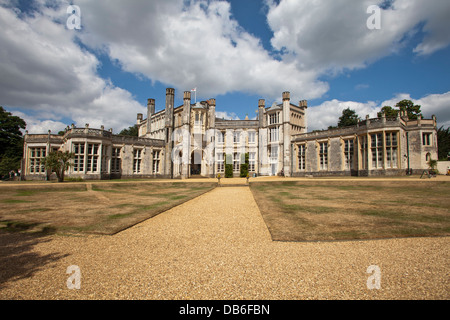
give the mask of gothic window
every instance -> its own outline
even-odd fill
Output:
[[[153,162],[152,167],[153,173],[159,173],[160,171],[160,151],[158,150],[154,151],[153,152]]]
[[[327,170],[328,168],[328,142],[323,142],[319,144],[319,154],[320,166],[320,170]]]
[[[382,133],[378,133],[376,134],[371,134],[371,144],[372,164],[372,168],[382,168],[383,166],[383,144]]]
[[[141,171],[142,153],[142,149],[134,149],[133,152],[133,173],[137,174],[142,172]]]
[[[76,172],[84,172],[84,168],[85,148],[85,144],[84,142],[82,143],[75,143],[73,144],[74,162],[73,171]]]
[[[251,172],[255,171],[256,155],[256,153],[254,152],[249,152],[249,166],[248,171],[252,171]]]
[[[111,173],[120,173],[121,167],[121,156],[120,158],[121,148],[119,147],[113,147],[112,149],[111,168]]]
[[[256,139],[256,132],[252,131],[249,131],[248,134],[248,142],[251,143],[255,143]]]
[[[234,153],[233,156],[233,171],[235,172],[240,171],[240,153]]]
[[[217,171],[220,173],[224,172],[224,153],[218,153],[217,156]]]
[[[40,173],[45,173],[45,167],[43,164],[43,160],[46,156],[46,148],[44,147],[38,147],[34,148],[30,148],[30,166],[29,168],[31,173],[39,174]]]
[[[368,159],[368,147],[367,136],[361,136],[360,139],[361,160],[361,169],[367,169]]]
[[[240,141],[240,132],[236,131],[233,133],[233,142],[235,143],[239,143]]]
[[[352,168],[353,161],[354,147],[354,143],[353,139],[349,139],[344,141],[344,149],[345,165],[345,169],[347,170],[351,170]]]
[[[88,144],[87,157],[87,170],[85,171],[93,173],[94,172],[98,172],[99,149],[100,144]]]
[[[270,128],[270,137],[269,135],[270,142],[275,142],[279,141],[279,128],[277,127],[275,128]]]
[[[306,166],[305,161],[305,152],[306,150],[305,145],[299,145],[298,156],[298,169],[301,170],[305,170]]]
[[[431,146],[432,144],[432,133],[423,133],[422,136],[422,144],[425,146]]]
[[[386,155],[387,167],[390,168],[397,168],[398,152],[397,133],[395,132],[389,132],[387,133],[386,134]]]

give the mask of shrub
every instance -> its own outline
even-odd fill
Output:
[[[225,178],[232,178],[233,176],[233,169],[232,164],[226,164],[225,167]]]

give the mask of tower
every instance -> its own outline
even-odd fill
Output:
[[[291,176],[291,152],[290,147],[291,149],[290,124],[290,92],[283,92],[282,96],[283,100],[282,123],[283,132],[282,134],[283,138],[282,143],[283,143],[282,148],[283,152],[282,153],[282,158],[283,168],[285,176]]]
[[[155,112],[155,100],[153,99],[148,99],[147,108],[147,136],[150,137],[151,131],[152,130],[151,125],[151,118],[152,116]]]
[[[214,129],[215,127],[215,114],[216,100],[214,99],[209,99],[208,102],[208,129]]]
[[[173,129],[174,119],[173,114],[175,89],[171,88],[167,88],[166,91],[165,119],[165,141],[164,166],[164,174],[172,179],[173,175],[173,164],[172,160],[173,140],[172,133],[173,135]]]
[[[258,110],[259,126],[260,128],[264,127],[264,119],[265,121],[264,115],[265,105],[265,101],[264,99],[260,99],[258,103]]]

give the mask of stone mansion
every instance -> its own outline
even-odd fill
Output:
[[[47,134],[24,134],[24,158],[22,162],[22,178],[26,180],[44,180],[51,177],[42,164],[42,160],[49,152],[59,150],[72,152],[75,156],[65,176],[86,179],[147,178],[187,178],[193,176],[216,177],[219,173],[223,178],[226,164],[232,166],[234,176],[239,176],[241,165],[246,162],[250,176],[266,176],[282,174],[286,176],[318,176],[339,175],[343,176],[404,175],[408,173],[420,173],[427,168],[428,159],[437,159],[437,141],[436,118],[409,120],[404,112],[395,118],[381,117],[372,119],[368,117],[354,126],[307,133],[307,103],[304,99],[295,104],[291,102],[289,91],[282,93],[282,103],[266,106],[263,99],[258,101],[257,120],[228,120],[216,118],[216,99],[195,103],[191,102],[191,91],[184,92],[182,105],[174,107],[175,90],[169,87],[166,91],[165,107],[156,113],[154,99],[148,99],[146,119],[143,114],[137,114],[138,137],[114,135],[111,129],[83,127],[67,126],[63,135]]]

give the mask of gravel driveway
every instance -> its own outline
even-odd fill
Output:
[[[335,242],[303,242],[297,243],[273,242],[248,186],[218,188],[131,228],[113,236],[58,236],[34,237],[17,234],[0,233],[0,299],[241,299],[449,299],[449,237]],[[66,269],[74,264],[81,272],[80,289],[68,289]],[[379,266],[381,288],[369,290],[367,284],[370,274],[366,272],[370,265]]]

